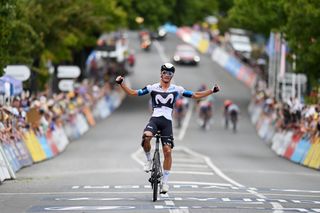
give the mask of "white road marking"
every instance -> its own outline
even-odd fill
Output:
[[[204,159],[204,160],[207,164],[214,172],[216,174],[221,177],[221,178],[234,185],[238,187],[244,187],[244,186],[230,178],[226,175],[216,166],[211,162],[210,158],[206,156],[199,153],[193,151],[186,147],[178,147],[181,149],[190,154],[190,155],[197,156],[200,158]]]
[[[194,102],[191,101],[189,105],[188,110],[183,121],[183,123],[180,130],[178,137],[178,140],[181,141],[183,140],[185,134],[189,124],[191,117],[193,109]]]
[[[189,171],[173,171],[173,170],[169,173],[174,174],[185,174],[200,175],[211,175],[211,176],[215,174],[212,172],[203,172]]]
[[[154,45],[156,48],[163,63],[168,62],[170,61],[168,57],[166,55],[164,49],[160,44],[158,41],[154,41]]]
[[[204,159],[209,167],[211,167],[214,172],[219,176],[228,182],[238,187],[244,187],[243,185],[237,182],[226,175],[216,166],[211,162],[210,158],[206,156],[199,153],[197,153],[185,147],[182,147],[186,152],[191,154],[195,156],[198,156]],[[282,213],[284,212],[280,209],[283,208],[281,204],[276,202],[271,202],[271,204],[276,210],[272,212],[275,213]],[[260,198],[265,198],[265,196],[255,191],[249,190],[247,191],[249,192],[256,196]]]
[[[198,182],[182,181],[169,181],[169,183],[176,184],[186,184],[201,185],[207,185],[222,186],[230,187],[233,185],[226,183],[220,183],[204,182]]]
[[[185,164],[173,163],[173,167],[175,168],[179,167],[183,167],[196,168],[208,168],[208,167],[207,165],[199,164]]]
[[[116,210],[123,209],[134,209],[137,207],[133,206],[77,206],[61,207],[57,206],[59,207],[48,207],[44,208],[44,210],[49,211],[66,211],[85,210],[89,211],[90,210],[113,210],[118,209]]]

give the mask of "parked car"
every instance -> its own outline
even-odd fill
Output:
[[[173,58],[174,63],[181,64],[190,64],[197,65],[200,61],[200,57],[198,53],[194,47],[188,44],[181,44],[176,47],[176,49]]]

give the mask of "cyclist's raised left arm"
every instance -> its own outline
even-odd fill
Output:
[[[207,90],[198,92],[185,91],[183,92],[183,96],[188,97],[195,99],[200,99],[207,96],[217,92],[221,89],[216,85],[211,89]]]

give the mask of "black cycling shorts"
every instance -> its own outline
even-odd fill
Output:
[[[163,138],[161,138],[162,146],[167,145],[171,146],[172,149],[174,147],[174,143],[172,127],[172,121],[165,118],[166,117],[160,116],[162,117],[151,117],[148,124],[146,126],[144,130],[144,132],[147,131],[149,131],[153,133],[154,136],[158,130],[160,131],[161,135],[162,136],[166,136]],[[142,141],[142,145],[143,147],[143,143]]]

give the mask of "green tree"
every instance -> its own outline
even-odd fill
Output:
[[[288,1],[284,4],[285,11],[288,17],[288,21],[285,28],[285,34],[290,46],[295,54],[297,55],[297,71],[307,73],[308,79],[312,85],[318,85],[320,78],[320,65],[319,67],[320,56],[320,1],[314,0],[306,1],[308,0],[292,0],[289,3]]]
[[[279,31],[285,25],[286,21],[286,15],[284,11],[283,4],[283,0],[267,0],[269,1],[261,0],[234,0],[234,6],[229,10],[228,15],[228,22],[230,26],[234,27],[238,27],[252,31],[261,33],[267,36],[270,34],[270,31],[275,30]]]
[[[175,0],[157,0],[149,1],[129,0],[118,0],[118,5],[126,11],[128,15],[127,19],[128,25],[130,29],[144,28],[155,29],[159,26],[163,24],[164,22],[168,21],[168,17],[173,13],[172,9],[175,4]],[[140,25],[135,21],[137,17],[142,17],[145,21]]]
[[[6,65],[13,64],[24,64],[31,65],[34,57],[37,52],[37,49],[42,45],[39,41],[39,36],[29,23],[27,15],[27,10],[24,6],[24,4],[20,4],[19,1],[13,0],[9,0],[0,6],[0,24],[1,28],[0,33],[1,40],[0,47],[0,72],[2,75],[3,69]]]
[[[205,17],[209,15],[213,15],[218,13],[218,1],[216,0],[205,0],[201,1],[185,0],[176,0],[176,2],[173,8],[171,15],[169,18],[173,23],[179,26],[186,25],[191,25],[195,23],[200,21],[200,22],[204,20]]]

